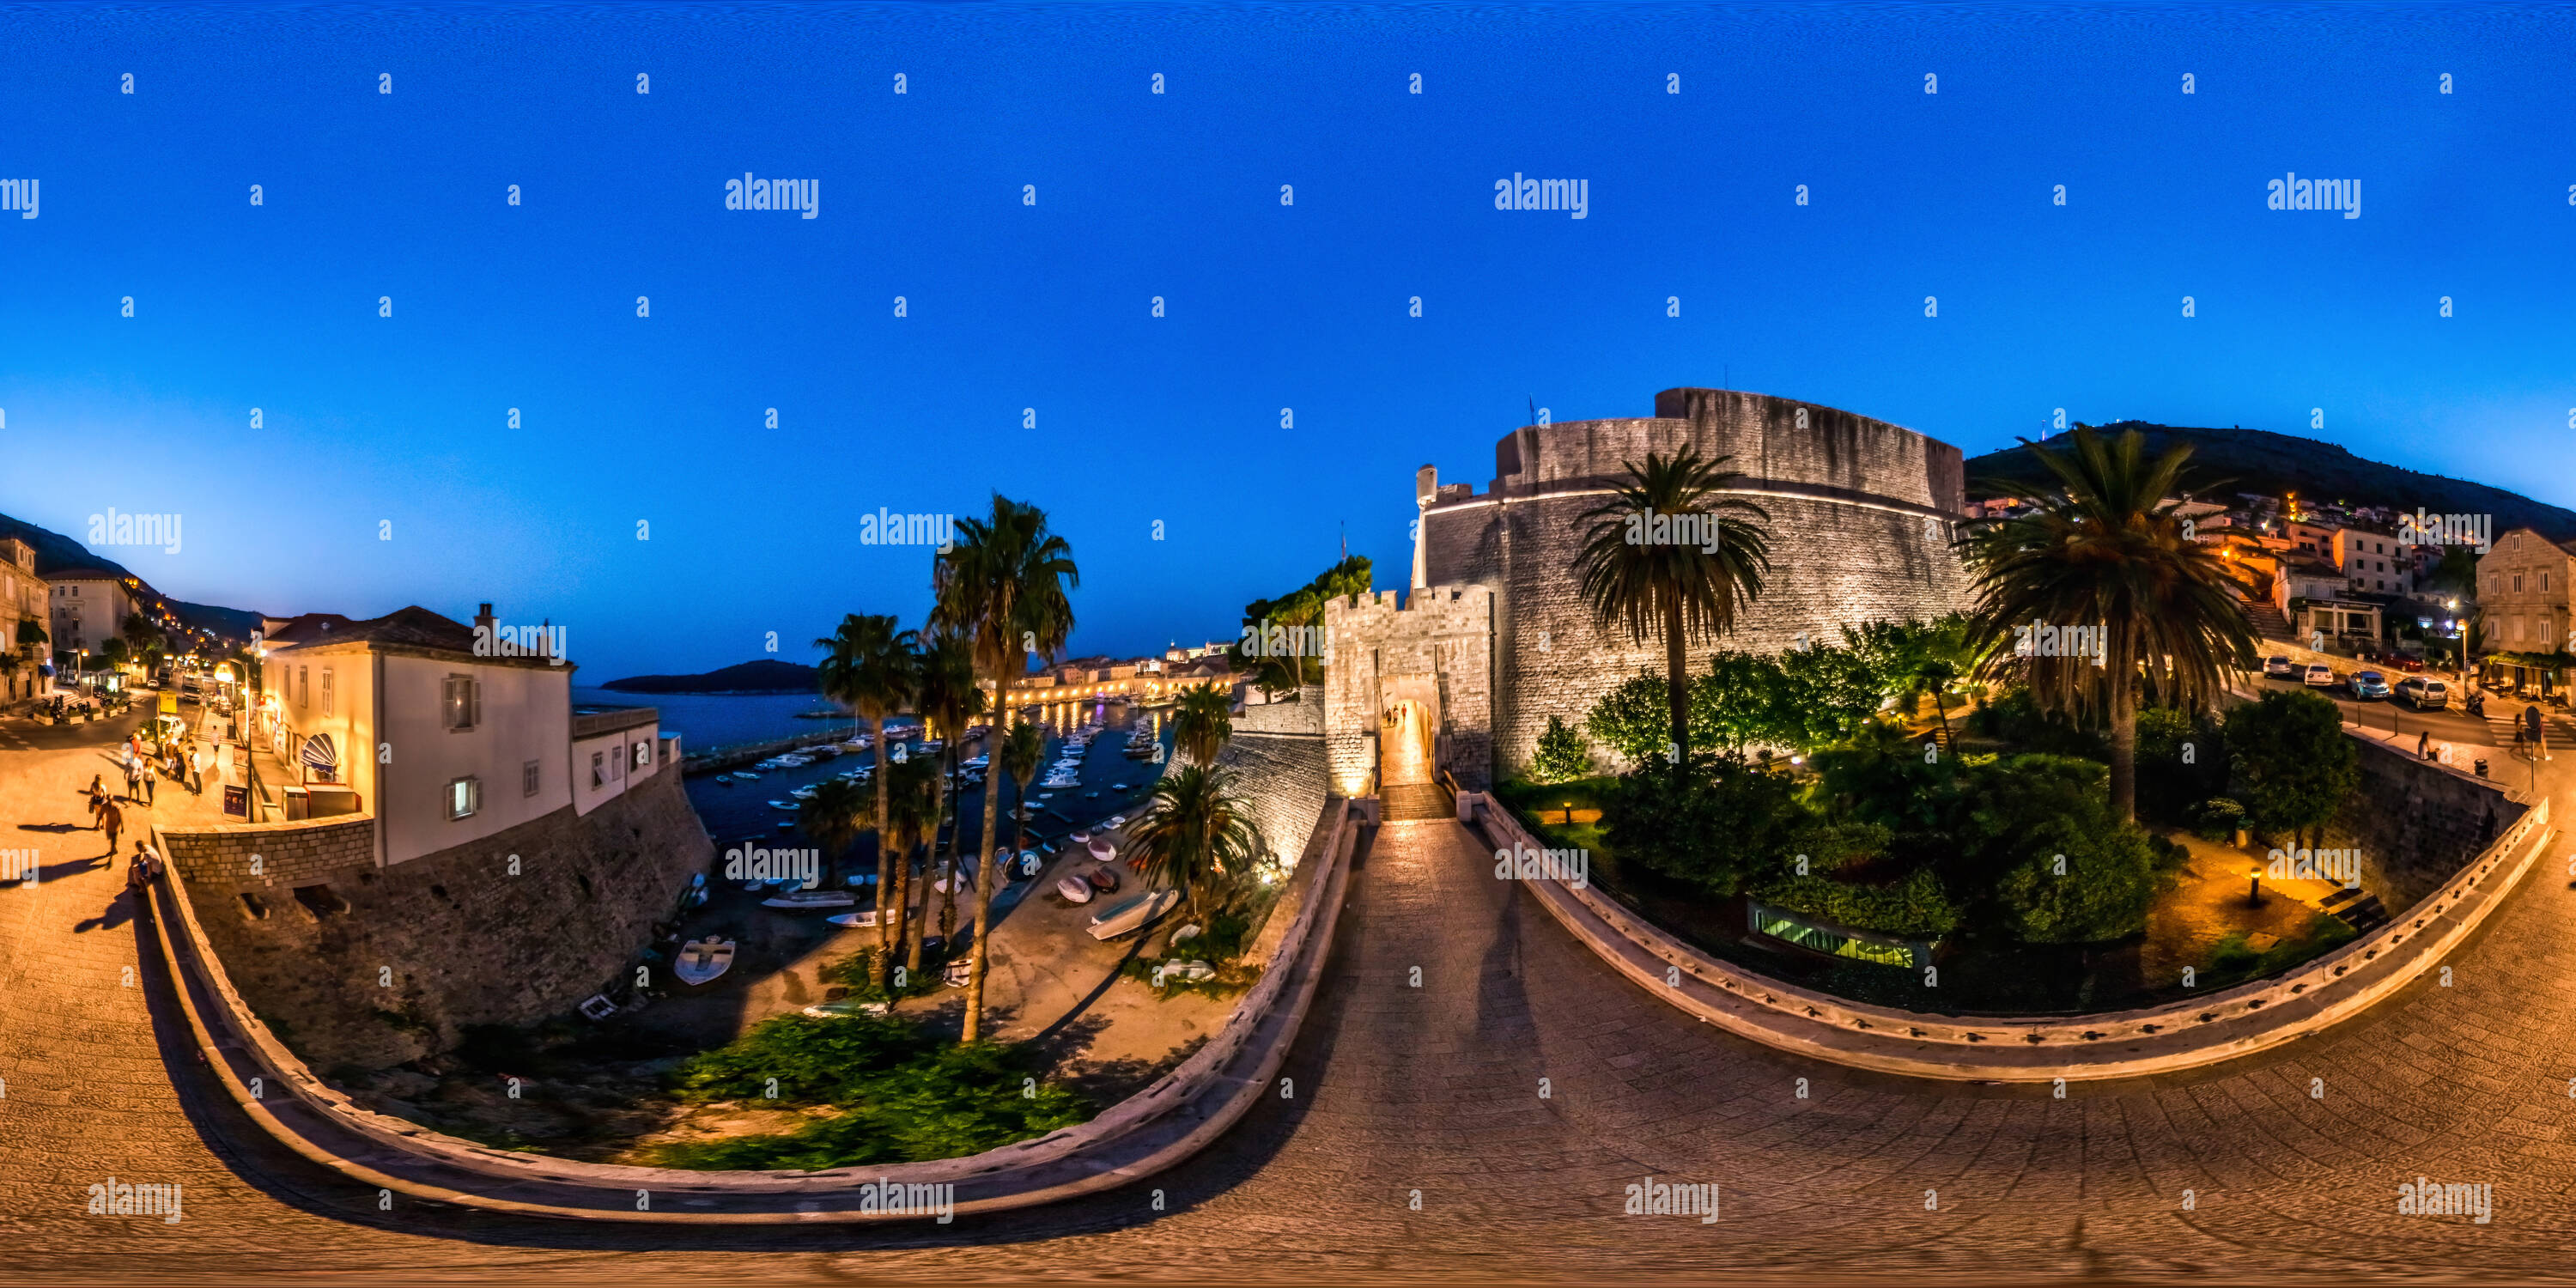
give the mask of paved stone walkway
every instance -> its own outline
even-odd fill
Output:
[[[379,1212],[374,1197],[279,1152],[216,1094],[175,1039],[176,1014],[103,870],[0,891],[0,1281],[329,1277],[513,1283],[704,1276],[786,1279],[1458,1280],[1836,1282],[1881,1275],[1997,1280],[2182,1277],[2340,1282],[2358,1275],[2576,1277],[2576,993],[2575,891],[2553,857],[2456,959],[2452,987],[2426,982],[2341,1029],[2282,1051],[2173,1078],[2049,1091],[1915,1082],[1808,1064],[1696,1024],[1614,976],[1491,866],[1490,851],[1453,821],[1388,822],[1360,854],[1330,976],[1286,1069],[1296,1098],[1267,1100],[1212,1150],[1151,1183],[1061,1207],[903,1230],[688,1231],[513,1221],[412,1203]],[[0,757],[0,836],[58,817],[93,753],[62,749]],[[184,1221],[82,1216],[86,1186],[109,1178],[185,1185]],[[2397,1184],[2418,1177],[2493,1185],[2493,1222],[2397,1215]],[[1721,1186],[1721,1219],[1622,1215],[1624,1186],[1646,1178]]]

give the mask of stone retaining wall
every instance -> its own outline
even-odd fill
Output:
[[[2544,799],[2415,909],[2342,948],[2283,973],[2194,1000],[2129,1011],[2022,1019],[1919,1013],[1856,1003],[1773,979],[1686,945],[1600,891],[1543,879],[1525,883],[1552,915],[1623,975],[1682,1009],[1766,1045],[1858,1067],[1925,1077],[2032,1082],[2130,1077],[2209,1064],[2286,1042],[2355,1015],[2431,968],[2490,914],[2545,848],[2550,810]],[[1459,819],[1477,823],[1494,846],[1539,845],[1509,812],[1479,793],[1459,796]]]
[[[1335,800],[1310,829],[1325,839],[1311,876],[1295,893],[1298,908],[1262,975],[1219,1032],[1172,1073],[1091,1121],[1050,1135],[964,1158],[822,1172],[709,1172],[588,1164],[487,1148],[365,1109],[326,1086],[272,1033],[235,989],[202,924],[194,891],[179,881],[153,886],[155,935],[169,963],[189,1032],[235,1104],[289,1149],[364,1186],[495,1212],[569,1219],[684,1225],[799,1224],[920,1219],[926,1213],[890,1217],[874,1209],[861,1187],[885,1182],[953,1185],[956,1213],[991,1212],[1068,1199],[1136,1182],[1184,1160],[1213,1142],[1259,1100],[1293,1090],[1274,1081],[1319,986],[1341,907],[1360,824],[1350,802]]]
[[[2477,852],[2521,818],[2529,807],[2509,798],[2499,784],[2413,756],[2410,744],[2397,747],[2367,736],[2360,738],[2360,783],[2326,830],[2326,848],[2354,848],[2360,851],[2362,883],[2393,914],[2403,913],[2441,888],[2459,869],[2460,856]]]
[[[675,774],[656,774],[581,817],[569,806],[489,837],[386,869],[373,867],[371,820],[156,829],[158,843],[188,887],[210,941],[251,1006],[281,1029],[304,1059],[319,1067],[387,1067],[454,1047],[469,1024],[526,1024],[568,1011],[630,964],[693,874],[707,871],[713,849]],[[248,871],[252,852],[262,854],[264,875]]]

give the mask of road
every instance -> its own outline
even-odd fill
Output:
[[[1914,1082],[1803,1062],[1691,1021],[1624,982],[1576,944],[1452,821],[1387,823],[1359,854],[1329,978],[1286,1068],[1295,1098],[1267,1100],[1213,1150],[1146,1185],[1055,1208],[919,1228],[701,1233],[507,1220],[404,1201],[393,1208],[282,1152],[240,1118],[177,1041],[182,1022],[109,872],[81,866],[95,834],[44,830],[81,817],[70,793],[98,764],[95,746],[61,746],[0,756],[0,834],[45,848],[48,879],[0,894],[0,1236],[0,1282],[313,1276],[376,1282],[726,1279],[1609,1280],[1839,1281],[1866,1276],[2041,1281],[2083,1276],[2347,1281],[2356,1275],[2570,1277],[2576,1229],[2576,949],[2567,938],[2576,895],[2554,857],[2455,958],[2452,986],[2423,983],[2341,1028],[2279,1051],[2187,1075],[2049,1090]],[[87,1186],[108,1180],[183,1184],[182,1221],[84,1215]],[[2398,1215],[2397,1185],[2417,1178],[2493,1185],[2492,1221]],[[1623,1214],[1624,1187],[1646,1178],[1720,1185],[1720,1219]],[[2571,807],[2565,756],[2541,768],[2560,812]]]

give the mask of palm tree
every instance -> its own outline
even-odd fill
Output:
[[[838,877],[840,858],[856,842],[859,836],[874,826],[875,802],[871,788],[854,782],[831,779],[820,784],[799,815],[800,829],[823,851],[826,888],[840,888]]]
[[[934,758],[916,755],[890,769],[880,792],[885,811],[875,817],[879,831],[881,856],[891,850],[897,883],[891,898],[885,893],[881,877],[878,922],[881,931],[892,921],[895,935],[889,945],[884,939],[872,972],[882,984],[897,955],[909,954],[905,962],[907,982],[919,972],[918,941],[910,937],[908,875],[916,848],[928,837],[935,837],[939,814],[938,794],[939,768]]]
[[[1026,675],[1032,653],[1051,662],[1063,647],[1075,620],[1065,591],[1080,583],[1067,541],[1049,530],[1044,510],[994,494],[989,517],[958,519],[954,544],[934,566],[935,621],[972,639],[976,668],[995,684],[993,709],[1007,719],[1013,682]],[[974,941],[962,1041],[978,1041],[989,950],[990,900],[995,881],[979,881]],[[986,851],[996,834],[998,792],[985,793],[981,836]]]
[[[926,638],[921,656],[919,709],[926,722],[945,743],[941,762],[945,769],[937,784],[938,818],[945,821],[949,800],[954,798],[963,731],[974,718],[983,714],[987,699],[976,684],[969,642],[950,631],[935,631]],[[962,818],[951,834],[946,867],[947,891],[941,903],[941,935],[953,938],[959,849],[962,842]],[[912,938],[907,963],[918,972],[922,938],[927,934],[929,900],[926,894],[922,902],[924,935]],[[938,862],[937,830],[932,830],[932,865]]]
[[[1176,747],[1198,765],[1211,767],[1231,735],[1230,696],[1211,683],[1204,683],[1181,690],[1174,715]]]
[[[1149,882],[1181,891],[1190,917],[1201,913],[1202,894],[1206,886],[1250,871],[1267,848],[1248,804],[1232,793],[1233,781],[1228,771],[1206,764],[1189,764],[1159,779],[1141,816],[1131,832],[1132,853],[1143,860]]]
[[[2104,708],[2111,739],[2110,804],[2122,821],[2134,820],[2136,715],[2142,689],[2171,706],[2203,712],[2211,708],[2226,688],[2230,671],[2254,665],[2257,641],[2230,567],[2215,548],[2187,538],[2178,511],[2181,472],[2192,446],[2179,442],[2153,461],[2146,459],[2143,435],[2134,429],[2109,442],[2089,427],[2078,427],[2066,452],[2025,443],[2059,486],[2029,514],[1974,525],[1960,543],[1977,580],[1971,643],[1987,655],[1978,672],[1989,680],[2026,673],[2034,696],[2045,708],[2077,715]],[[2091,627],[2104,632],[2100,659],[2017,655],[2015,626]]]
[[[1669,459],[1650,451],[1642,468],[1632,461],[1611,499],[1578,517],[1591,522],[1578,557],[1579,591],[1600,630],[1623,628],[1631,643],[1643,643],[1659,632],[1664,640],[1672,757],[1677,767],[1687,762],[1687,641],[1694,632],[1714,636],[1732,633],[1738,611],[1760,596],[1769,567],[1768,513],[1749,501],[1715,498],[1743,476],[1723,468],[1730,456],[1703,462],[1695,448],[1686,447]],[[1658,521],[1698,516],[1689,526],[1698,532],[1657,531]]]
[[[1017,824],[1014,854],[1026,849],[1027,791],[1044,760],[1045,742],[1043,731],[1035,723],[1021,723],[1011,728],[1001,740],[999,750],[992,761],[991,770],[1006,773],[1018,786],[1018,799],[1015,805]],[[988,792],[995,790],[1000,780],[995,773],[988,771]]]
[[[845,705],[872,725],[877,806],[873,816],[882,820],[888,813],[888,760],[884,725],[887,718],[902,711],[917,689],[916,633],[902,629],[894,616],[848,614],[832,636],[814,642],[827,653],[818,670],[821,693]],[[874,962],[878,985],[882,985],[891,956],[889,916],[884,910],[903,906],[888,903],[889,895],[898,891],[891,865],[890,847],[880,830],[878,850],[878,953]]]

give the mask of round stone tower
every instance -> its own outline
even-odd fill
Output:
[[[1690,447],[1744,476],[1729,494],[1760,506],[1769,518],[1772,568],[1761,594],[1725,640],[1693,640],[1695,671],[1717,647],[1776,653],[1807,639],[1833,643],[1843,626],[1942,614],[1966,606],[1968,578],[1950,543],[1965,502],[1960,449],[1892,424],[1816,404],[1739,391],[1681,387],[1657,394],[1654,417],[1563,422],[1516,429],[1496,443],[1496,478],[1484,494],[1467,484],[1442,485],[1427,467],[1417,479],[1416,587],[1484,587],[1492,592],[1490,743],[1494,774],[1507,777],[1527,762],[1551,714],[1577,727],[1604,693],[1641,669],[1663,673],[1662,647],[1596,628],[1579,597],[1576,565],[1585,511],[1601,503],[1633,462]]]

